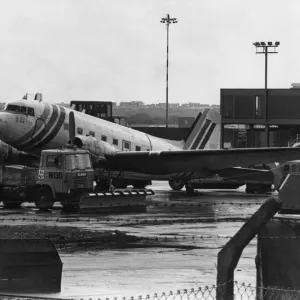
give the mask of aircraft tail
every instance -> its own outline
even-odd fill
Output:
[[[184,150],[190,150],[211,149],[220,149],[220,130],[221,118],[220,114],[216,111],[212,109],[205,109],[204,111],[199,113],[190,130],[187,136],[184,140]]]

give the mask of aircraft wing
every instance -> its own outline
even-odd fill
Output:
[[[295,148],[280,147],[276,148],[253,148],[218,150],[195,150],[167,151],[117,152],[111,155],[106,155],[106,160],[107,166],[111,169],[123,171],[132,171],[158,175],[167,174],[202,171],[210,171],[215,172],[222,169],[236,167],[247,167],[258,164],[265,164],[275,162],[282,162],[300,159],[300,148]]]

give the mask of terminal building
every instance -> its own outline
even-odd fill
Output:
[[[225,148],[237,148],[268,147],[281,147],[290,145],[300,137],[300,87],[297,85],[289,89],[268,89],[266,94],[266,89],[221,89],[220,94],[221,130],[221,145]]]

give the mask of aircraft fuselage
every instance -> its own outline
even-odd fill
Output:
[[[72,110],[59,105],[42,102],[26,100],[21,100],[8,103],[5,108],[0,114],[0,139],[19,150],[36,153],[39,154],[41,150],[59,148],[69,142],[69,114]],[[94,136],[97,140],[101,140],[106,142],[113,146],[117,151],[150,151],[173,150],[180,150],[184,146],[179,142],[174,142],[155,137],[136,130],[101,119],[75,111],[74,112],[76,128],[76,136],[84,136],[89,135]]]

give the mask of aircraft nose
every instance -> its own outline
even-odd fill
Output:
[[[11,135],[11,131],[8,129],[10,128],[9,123],[9,119],[5,115],[0,113],[0,139],[6,142],[8,142],[10,139]]]

